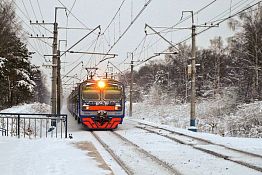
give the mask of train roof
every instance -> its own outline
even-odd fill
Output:
[[[81,84],[81,85],[86,83],[86,84],[90,83],[91,84],[95,83],[99,81],[103,81],[111,83],[114,83],[118,85],[122,85],[123,87],[123,83],[120,82],[114,79],[90,79],[86,80],[79,84]]]

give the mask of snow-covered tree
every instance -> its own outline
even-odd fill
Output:
[[[0,24],[1,28],[0,33],[0,92],[0,104],[1,108],[15,105],[19,103],[27,102],[31,101],[34,96],[36,83],[34,77],[34,67],[29,60],[30,56],[26,44],[22,42],[21,35],[21,27],[17,21],[14,8],[12,3],[8,0],[0,1]]]

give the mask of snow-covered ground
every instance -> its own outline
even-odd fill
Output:
[[[201,132],[205,132],[217,134],[225,136],[252,137],[262,138],[262,101],[255,102],[250,104],[239,105],[235,107],[235,111],[232,111],[232,104],[235,102],[229,98],[220,98],[218,99],[212,99],[204,101],[199,101],[196,106],[196,113],[198,129]],[[152,122],[159,124],[164,124],[169,125],[174,127],[187,129],[189,125],[190,117],[190,104],[171,104],[165,103],[153,104],[148,101],[141,103],[134,103],[133,108],[133,114],[132,118],[144,120]],[[128,113],[128,107],[127,109],[127,115]]]
[[[25,138],[19,139],[0,136],[0,174],[9,175],[48,175],[99,174],[126,174],[124,170],[120,166],[95,138],[90,132],[80,125],[69,114],[69,133],[73,135],[73,139],[57,139],[53,138],[31,139]],[[241,175],[262,174],[260,172],[224,159],[193,149],[190,145],[185,145],[177,143],[167,138],[136,128],[137,124],[136,121],[131,120],[126,117],[123,124],[115,131],[121,136],[134,143],[139,149],[132,146],[118,138],[113,138],[111,131],[95,131],[103,139],[113,152],[115,152],[135,174],[152,174],[161,172],[171,174],[169,171],[162,171],[160,167],[155,166],[156,162],[139,151],[142,149],[148,152],[160,160],[166,163],[181,174],[218,175],[223,174],[227,175],[236,174]],[[262,140],[257,138],[235,138],[203,133],[194,133],[183,129],[168,125],[157,125],[161,127],[179,132],[196,137],[210,140],[211,142],[224,145],[258,154],[262,156]],[[22,112],[45,113],[51,108],[47,105],[39,104],[35,104],[23,105],[0,112]],[[148,115],[149,118],[151,108],[148,107],[143,110],[147,115],[141,118],[143,123]],[[152,118],[150,124],[156,124],[157,120]],[[134,115],[132,119],[135,118],[138,109],[134,108]],[[158,121],[164,123],[159,116]],[[171,111],[170,107],[163,110]],[[68,113],[64,107],[63,113]],[[143,162],[148,166],[143,168]],[[185,121],[189,119],[186,116]]]
[[[51,108],[49,105],[40,103],[34,103],[30,104],[24,104],[16,106],[14,106],[11,108],[5,109],[0,112],[2,113],[40,113],[42,114],[49,113]]]
[[[56,175],[63,175],[86,174],[110,174],[110,169],[106,167],[98,167],[103,164],[93,157],[92,156],[94,147],[88,138],[84,138],[82,133],[83,142],[79,142],[68,140],[40,139],[33,140],[27,139],[20,139],[4,137],[0,137],[0,174],[5,175],[47,175],[51,174]]]

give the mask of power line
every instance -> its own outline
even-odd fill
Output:
[[[126,33],[131,27],[143,12],[152,1],[153,0],[148,0],[144,5],[143,7],[136,16],[127,27],[125,30],[113,44],[107,52],[107,54],[109,53],[120,40]],[[106,59],[104,56],[103,59],[95,66],[98,66],[102,61],[106,60]]]
[[[45,61],[46,61],[44,56],[30,43],[28,42],[29,45],[41,56],[44,60]],[[23,33],[19,30],[16,31],[19,32],[22,37]],[[12,20],[10,21],[14,24],[16,24],[14,20],[13,22]],[[0,2],[1,7],[3,7],[3,6]]]
[[[262,2],[262,1],[260,1],[252,5],[251,6],[241,10],[241,11],[236,12],[235,14],[231,15],[228,17],[223,19],[216,24],[213,24],[215,25],[213,26],[218,25],[229,19],[234,17],[242,13],[250,8],[251,8],[257,5]],[[134,66],[135,67],[136,67],[156,57],[158,55],[153,55],[155,56],[152,56],[142,62],[139,63]],[[189,37],[185,38],[184,40],[179,42],[180,43],[175,44],[175,46],[176,46],[192,38],[192,37],[190,34]],[[197,35],[198,35],[212,28],[211,26],[203,30],[196,34]],[[168,50],[166,49],[163,51],[159,53],[162,53],[166,51]],[[130,68],[127,69],[123,71],[124,72],[130,69]]]
[[[105,29],[102,33],[102,35],[106,32],[112,23],[115,19],[117,15],[120,11],[122,7],[126,0],[123,0],[120,5],[118,9],[113,17]]]
[[[25,7],[23,0],[22,2],[24,6],[25,10],[27,14],[27,16],[16,3],[14,0],[11,2],[14,3],[18,10],[30,21],[30,17],[27,17],[28,14],[29,16],[28,10],[27,12],[26,5]],[[32,28],[31,29],[35,35],[36,33],[34,29],[35,28],[30,27],[20,16],[16,16],[19,18],[20,18],[20,20],[26,24],[29,28],[29,29]],[[43,53],[43,49],[40,43],[39,42],[38,40],[37,44],[34,45],[38,45],[40,51],[41,50]],[[40,31],[39,28],[38,30]]]
[[[61,1],[62,0],[57,0],[62,6],[68,10],[70,15],[71,15],[81,24],[87,29],[89,30],[93,30],[85,25],[87,24],[85,24],[78,18],[72,13],[73,12],[69,10]]]
[[[251,1],[249,0],[242,0],[238,2],[232,6],[231,5],[229,9],[227,9],[221,13],[210,19],[207,23],[209,23],[219,17],[220,18],[224,18],[222,17],[229,15],[230,17],[230,12],[234,11],[235,10],[244,4],[248,3],[247,2],[247,1]],[[252,2],[256,1],[257,0],[252,0]],[[217,19],[218,22],[220,19]],[[244,3],[241,3],[242,2]]]
[[[28,18],[30,21],[30,16],[24,3],[24,0],[22,0],[22,3],[26,12]],[[23,13],[23,12],[22,11],[22,13]]]
[[[143,44],[142,49],[144,47],[146,40],[147,35],[145,35],[141,41],[140,41],[138,45],[131,53],[135,53],[140,46],[142,44]],[[125,63],[125,61],[129,58],[127,55],[127,58],[123,60],[123,61],[118,64],[118,66],[124,63]],[[140,51],[140,55],[139,58],[141,56],[141,52]]]
[[[219,25],[227,20],[236,16],[253,7],[257,5],[262,2],[262,1],[260,1],[254,4],[249,7],[246,8],[242,10],[237,12],[234,14],[228,17],[223,19],[215,24],[214,23],[214,27],[215,25]],[[196,34],[196,35],[200,35],[201,34],[212,28],[212,26],[210,26],[197,33]],[[180,42],[174,45],[176,46],[192,38],[191,34],[190,37],[187,38]],[[143,62],[141,63],[140,63],[134,66],[135,67],[142,64],[143,63],[145,63]],[[155,57],[153,56],[148,59],[147,60],[147,61]],[[166,49],[162,52],[160,53],[162,53],[166,51],[168,49]]]
[[[160,32],[161,34],[164,30],[165,31],[169,29],[175,28],[176,26],[189,19],[190,19],[191,16],[190,15],[188,16],[182,20],[181,20],[177,23],[176,24],[161,31]],[[215,0],[211,2],[200,9],[193,14],[198,14],[203,11],[203,10],[207,8],[216,2],[218,0]],[[146,48],[148,49],[152,47],[156,44],[160,42],[159,41],[162,39],[159,39],[157,40],[153,43]],[[238,2],[231,7],[233,7],[235,11],[235,9],[236,9],[240,6],[237,6],[237,5],[243,1],[244,0],[240,0],[242,1]],[[188,37],[181,42],[178,43],[180,43],[184,42],[191,38],[190,36]],[[234,7],[236,6],[238,7],[237,8],[234,8]],[[220,20],[216,20],[219,21],[223,19],[218,19]],[[166,34],[168,33],[164,34],[164,37]],[[242,2],[241,6],[243,4]],[[221,12],[224,13],[226,12]],[[216,22],[215,20],[214,22]]]
[[[27,14],[27,16],[16,3],[14,0],[11,2],[14,3],[17,8],[28,20],[29,21],[30,21],[30,17],[27,9],[25,5],[23,0],[22,1],[24,8]],[[37,34],[34,29],[34,28],[28,25],[27,22],[26,22],[19,16],[17,16],[28,28],[32,30],[34,34]],[[43,53],[43,49],[40,43],[39,42],[38,40],[37,42],[38,46],[40,50],[42,50]],[[47,30],[52,33],[52,32],[43,26],[40,27],[42,27],[46,30]],[[40,33],[41,33],[41,30],[38,28],[37,28]],[[47,51],[47,49],[45,46],[45,51]],[[42,39],[41,41],[43,41]],[[34,40],[33,42],[35,42]]]
[[[37,20],[37,18],[33,5],[32,7],[32,3],[31,0],[29,0],[32,10],[36,20]]]
[[[160,32],[160,33],[166,30],[171,29],[186,21],[191,18],[191,15],[186,16],[188,17],[183,18],[183,15],[180,20],[181,21],[179,21],[175,24],[172,26],[165,29],[161,31]],[[194,13],[194,15],[198,14],[204,10],[209,7],[217,1],[218,0],[213,0],[213,1],[209,3],[203,7],[199,9],[199,10]]]
[[[219,22],[218,22],[214,25],[219,25],[225,21],[238,15],[251,8],[257,5],[262,2],[262,1],[260,1],[254,4],[249,7],[245,8],[242,10],[238,12],[237,12],[234,14],[228,17],[223,19]],[[197,35],[198,35],[210,29],[211,28],[213,27],[209,27],[197,33]]]
[[[39,0],[37,0],[37,4],[39,9],[40,14],[42,18],[42,21],[44,19],[42,13],[39,2]]]
[[[42,13],[42,9],[41,11],[39,0],[37,0],[37,3],[41,17],[44,22],[43,14]],[[45,34],[46,36],[47,34],[46,30],[47,32],[48,30],[51,34],[52,32],[44,26],[41,25],[41,27],[45,29]]]
[[[159,33],[166,32],[164,31],[169,30],[186,21],[190,19],[191,17],[191,15],[188,15],[188,16],[182,19],[172,26],[170,27],[168,27],[160,31]],[[194,14],[198,14],[204,10],[209,7],[217,1],[218,0],[214,0],[212,1],[206,5],[195,12]],[[154,43],[147,47],[148,49],[152,47],[156,44],[162,39],[160,38],[158,39],[157,39]],[[166,34],[168,33],[164,34],[164,37]],[[141,56],[141,53],[140,54]]]
[[[69,15],[70,15],[76,3],[76,0],[73,2],[72,8],[71,6],[68,16]]]
[[[71,66],[80,60],[85,54],[82,54],[81,56],[77,58],[77,60],[73,62],[69,65],[64,66],[67,67]],[[97,39],[96,39],[92,41],[91,44],[87,49],[88,50],[96,43]],[[83,46],[80,50],[81,50],[87,46]]]

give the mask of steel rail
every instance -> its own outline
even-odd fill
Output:
[[[121,135],[113,131],[111,131],[112,133],[123,141],[128,143],[129,144],[133,146],[140,152],[151,158],[151,159],[161,166],[165,168],[170,172],[175,175],[181,175],[181,173],[179,172],[166,162],[165,162],[161,160],[155,156],[151,154],[147,151],[137,145]]]
[[[255,170],[258,171],[262,172],[262,167],[257,166],[243,161],[234,159],[229,156],[204,148],[196,146],[198,145],[190,144],[182,140],[166,135],[163,134],[153,130],[153,129],[146,128],[141,126],[136,126],[137,128],[156,134],[169,139],[178,143],[190,146],[193,148],[201,151],[229,161],[242,165]],[[166,129],[161,127],[154,126],[149,124],[141,123],[143,122],[137,122],[143,125],[151,127],[160,130],[158,129],[170,132],[172,134],[174,134],[192,139],[212,145],[218,146],[231,151],[242,154],[246,154],[246,155],[258,158],[262,158],[262,156],[257,154],[252,153],[225,146],[226,145],[218,144],[214,143],[208,140],[203,139],[188,135],[178,132],[171,130]]]
[[[109,147],[98,135],[93,132],[95,131],[91,131],[91,133],[95,138],[112,157],[125,172],[129,175],[134,175],[134,174],[122,160],[115,154],[113,150],[109,148]]]

